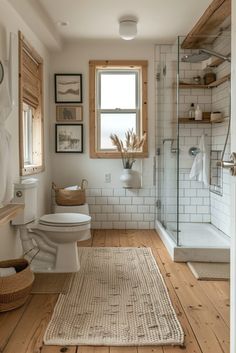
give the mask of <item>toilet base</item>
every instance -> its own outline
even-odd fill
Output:
[[[75,272],[79,271],[80,267],[79,259],[78,255],[77,242],[73,242],[75,243],[71,243],[59,244],[57,251],[55,269],[54,267],[54,272]]]
[[[55,265],[52,267],[44,268],[46,267],[40,268],[40,266],[35,265],[32,265],[31,268],[35,273],[69,273],[78,272],[80,268],[80,264],[78,254],[77,242],[72,242],[74,243],[67,243],[58,245],[56,254],[56,258]]]

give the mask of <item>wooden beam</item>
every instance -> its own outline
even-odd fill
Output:
[[[231,15],[231,0],[214,0],[206,10],[193,28],[186,37],[182,43],[181,48],[188,49],[199,48],[201,44],[207,36],[216,33],[215,31],[219,29],[220,25]]]

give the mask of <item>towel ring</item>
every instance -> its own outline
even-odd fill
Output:
[[[201,152],[199,148],[197,147],[190,147],[188,152],[190,156],[195,156],[199,153]]]

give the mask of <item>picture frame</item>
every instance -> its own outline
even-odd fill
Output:
[[[71,122],[82,121],[83,119],[83,107],[80,105],[57,105],[56,108],[56,121],[63,122]]]
[[[83,151],[83,124],[55,124],[55,149],[56,153],[82,153]]]
[[[82,103],[82,74],[55,74],[54,76],[55,94],[55,103]]]

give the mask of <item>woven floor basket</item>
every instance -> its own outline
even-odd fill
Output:
[[[16,271],[16,274],[4,277],[0,277],[0,312],[11,310],[16,308],[24,304],[27,298],[31,291],[32,286],[34,279],[34,275],[30,268],[27,260],[23,259],[12,259],[14,260],[0,261],[0,268],[14,267]]]

